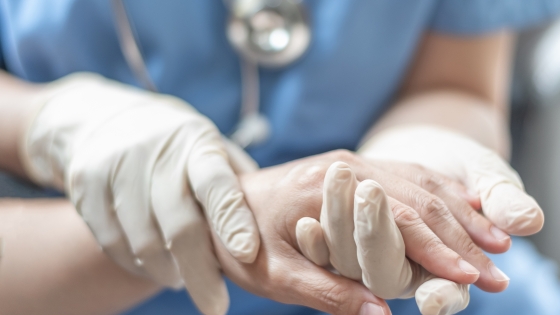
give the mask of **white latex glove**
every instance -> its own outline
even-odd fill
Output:
[[[544,223],[544,214],[534,199],[525,193],[521,179],[515,171],[500,157],[494,152],[484,147],[478,143],[464,136],[445,129],[431,126],[418,125],[407,127],[398,127],[384,131],[373,137],[359,150],[359,154],[371,159],[397,161],[418,164],[465,184],[470,190],[477,192],[480,197],[483,211],[487,218],[499,228],[510,234],[523,236],[533,234],[539,231]]]
[[[147,92],[91,74],[75,74],[49,84],[43,97],[37,100],[38,112],[29,124],[22,148],[22,154],[27,172],[36,183],[65,190],[106,253],[125,269],[150,278],[162,285],[177,288],[184,285],[203,314],[225,314],[229,305],[229,298],[213,248],[207,223],[197,201],[202,207],[211,227],[234,257],[246,263],[254,262],[261,241],[252,213],[246,204],[235,173],[230,166],[222,138],[214,124],[183,101],[174,97]]]
[[[416,263],[409,261],[405,254],[405,245],[388,203],[388,198],[380,185],[371,179],[358,183],[354,174],[347,164],[338,161],[330,167],[326,174],[323,189],[323,205],[319,222],[312,218],[303,218],[299,220],[295,230],[299,247],[307,258],[321,266],[328,266],[329,262],[342,275],[362,282],[375,295],[384,299],[409,298],[415,295],[420,311],[425,315],[436,315],[453,314],[462,310],[468,305],[469,299],[468,285],[461,285],[444,279],[436,278]]]

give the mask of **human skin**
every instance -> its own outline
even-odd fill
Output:
[[[505,134],[504,109],[507,78],[507,73],[510,48],[510,35],[502,33],[481,38],[467,39],[428,33],[421,43],[415,62],[396,103],[372,132],[375,133],[392,126],[422,122],[444,125],[464,133],[502,152],[506,151],[507,138]],[[32,96],[41,87],[23,82],[0,71],[0,149],[3,153],[0,157],[0,168],[25,177],[19,159],[18,144],[23,132],[24,121],[34,109],[30,107]],[[487,241],[487,245],[494,248],[493,252],[502,252],[509,248],[509,240],[505,242],[494,239],[489,231],[483,231],[478,237]],[[465,242],[456,250],[459,254],[473,252],[473,242]],[[481,280],[486,279],[489,284],[487,289],[494,291],[504,290],[503,283],[494,285],[486,275],[482,275]],[[475,211],[463,204],[460,212],[465,214],[469,210]],[[409,218],[423,222],[408,211],[411,207],[406,207]],[[410,174],[416,174],[414,168],[410,165]],[[440,249],[448,247],[437,245]]]
[[[0,263],[0,314],[104,314],[117,313],[156,293],[160,288],[150,281],[133,276],[107,258],[96,244],[95,240],[70,203],[65,200],[47,200],[31,201],[3,199],[0,203],[0,234],[3,238],[4,250]],[[230,271],[236,265],[226,259],[237,260],[221,251],[222,264],[228,264],[228,274],[254,293],[287,303],[307,305],[335,314],[358,314],[363,304],[369,302],[384,307],[385,314],[391,314],[385,302],[372,295],[363,285],[333,274],[309,262],[292,247],[293,236],[285,233],[294,228],[285,229],[285,217],[295,218],[309,212],[317,198],[294,196],[294,200],[281,198],[273,203],[255,203],[256,212],[259,216],[262,236],[270,241],[260,249],[257,264],[240,264],[249,268],[248,281],[241,281],[245,273]],[[283,178],[288,167],[274,167],[271,174],[265,171],[245,175],[240,179],[246,194],[262,201],[258,196],[266,191],[266,196],[279,192],[272,184]],[[282,195],[289,196],[296,189],[295,185],[287,185],[282,188]],[[214,239],[220,250],[224,250],[219,239]],[[343,289],[344,297],[333,290]],[[320,197],[320,188],[312,191]],[[304,162],[302,167],[309,168],[310,164]],[[299,162],[288,166],[292,168]],[[293,283],[297,279],[300,285]]]
[[[82,314],[87,315],[116,313],[134,305],[156,293],[160,288],[152,282],[130,274],[112,261],[100,249],[88,228],[69,201],[63,199],[35,200],[7,199],[0,199],[0,235],[3,245],[3,252],[0,261],[0,314],[30,314],[59,315]]]
[[[64,200],[27,201],[23,200],[5,200],[0,203],[0,234],[4,240],[4,254],[0,262],[0,313],[83,314],[100,314],[115,313],[133,305],[158,291],[158,287],[153,283],[131,275],[116,265],[103,254],[70,203]],[[294,232],[297,221],[304,216],[320,218],[323,177],[331,163],[338,160],[348,160],[360,179],[371,178],[383,179],[382,171],[373,169],[365,162],[355,158],[350,152],[337,151],[312,157],[242,175],[240,181],[247,200],[254,212],[264,242],[255,262],[251,264],[240,263],[227,253],[219,239],[213,239],[224,273],[238,284],[253,293],[286,303],[306,305],[332,314],[358,314],[366,301],[385,307],[385,314],[391,313],[383,301],[375,297],[361,284],[331,273],[311,263],[300,254]],[[413,209],[395,201],[390,205],[396,214],[396,221],[401,231],[410,240],[407,253],[410,257],[420,257],[425,267],[464,283],[473,283],[478,276],[464,273],[457,264],[460,257],[444,245],[419,219]],[[438,254],[421,256],[433,250]],[[412,235],[425,235],[422,237],[409,237]]]
[[[363,142],[389,129],[412,125],[428,125],[445,128],[463,134],[507,158],[509,154],[508,115],[508,90],[514,37],[509,31],[500,31],[484,36],[463,37],[432,33],[426,34],[421,43],[395,103],[385,115],[373,125],[370,131],[364,138]],[[384,167],[388,171],[420,186],[441,198],[478,246],[489,252],[500,253],[506,251],[512,243],[508,237],[501,242],[491,232],[491,224],[475,211],[476,203],[470,205],[460,202],[452,202],[442,194],[441,185],[435,185],[432,175],[425,176],[409,167],[403,167],[393,163]],[[483,257],[479,247],[473,246],[456,248],[452,240],[442,236],[444,242],[463,256],[482,272],[476,285],[485,291],[498,292],[503,290],[508,286],[508,281],[496,281],[487,270],[485,262],[481,259],[472,259],[473,256]],[[463,243],[464,234],[452,232],[453,236],[463,234],[454,241]],[[466,220],[478,224],[465,224]],[[422,218],[426,221],[425,213]],[[373,162],[379,165],[379,161]]]

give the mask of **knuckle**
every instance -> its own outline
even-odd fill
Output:
[[[428,194],[421,194],[416,197],[419,212],[421,216],[427,219],[436,219],[445,215],[449,213],[446,204],[439,198],[434,195]]]
[[[437,257],[437,255],[443,253],[448,250],[448,247],[443,244],[440,239],[434,236],[430,237],[424,237],[423,241],[421,242],[422,246],[421,256],[419,260],[420,265],[426,265],[429,260],[433,257]]]
[[[394,215],[395,221],[402,222],[402,223],[418,221],[419,217],[417,213],[411,208],[403,204],[400,203],[396,203],[391,205],[391,209]]]
[[[460,237],[459,243],[459,247],[461,256],[467,257],[471,257],[483,255],[481,250],[480,249],[467,235],[464,235]]]
[[[423,246],[424,249],[426,254],[429,255],[433,253],[437,253],[442,251],[446,249],[447,247],[438,239],[434,237],[435,238],[427,238],[424,243]]]
[[[320,300],[326,305],[328,309],[332,310],[333,313],[337,314],[341,314],[347,312],[350,307],[349,303],[350,299],[347,297],[347,293],[343,286],[339,284],[333,284],[326,288],[323,288],[320,286],[316,288],[320,297]]]
[[[298,176],[294,179],[298,189],[307,190],[314,188],[321,187],[325,177],[328,167],[328,165],[319,164],[321,165],[315,165],[311,166],[307,165],[298,172]]]
[[[354,153],[348,150],[344,149],[339,149],[330,152],[330,155],[333,160],[346,162],[347,163],[354,161],[356,157]]]
[[[444,182],[443,179],[436,175],[432,174],[420,173],[422,174],[417,174],[415,181],[418,185],[426,190],[431,193],[433,193],[439,190],[444,186]]]

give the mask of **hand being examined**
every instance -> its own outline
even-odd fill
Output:
[[[355,176],[347,164],[340,162],[334,162],[326,173],[323,190],[323,202],[320,221],[308,217],[300,219],[296,228],[297,240],[304,255],[319,266],[333,267],[341,274],[347,277],[362,281],[375,295],[387,299],[408,298],[415,296],[422,315],[441,315],[454,314],[464,309],[469,303],[468,285],[461,285],[448,280],[434,277],[416,263],[408,260],[405,255],[405,247],[404,242],[389,205],[388,198],[380,185],[372,180],[365,180],[358,184]]]
[[[295,231],[296,223],[303,217],[319,219],[321,211],[323,179],[328,168],[334,161],[344,161],[352,168],[358,180],[373,179],[381,183],[389,196],[408,195],[409,206],[389,197],[389,207],[396,213],[395,222],[402,235],[406,254],[411,260],[418,263],[435,276],[451,280],[461,284],[474,283],[479,277],[479,272],[466,262],[490,265],[491,261],[477,247],[458,223],[450,220],[454,215],[443,213],[445,220],[440,220],[439,230],[433,232],[422,220],[415,209],[421,209],[426,206],[420,202],[414,204],[414,195],[417,200],[441,200],[418,186],[392,175],[345,151],[337,151],[242,175],[240,179],[248,203],[256,218],[262,238],[262,247],[254,264],[243,264],[236,261],[215,237],[216,251],[224,272],[234,281],[249,291],[281,302],[305,305],[334,314],[359,314],[362,307],[367,302],[374,303],[384,308],[384,314],[391,314],[385,303],[371,294],[367,288],[358,283],[331,273],[310,262],[299,253]],[[453,229],[458,229],[456,238],[460,239],[458,250],[477,254],[463,258],[438,238],[442,230],[450,234]],[[507,280],[502,278],[501,282],[504,289],[507,285]],[[449,212],[442,201],[443,206],[438,210]],[[412,263],[411,268],[422,270]],[[403,263],[407,258],[400,257]]]

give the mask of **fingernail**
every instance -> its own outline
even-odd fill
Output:
[[[496,281],[509,281],[510,279],[505,273],[498,268],[492,263],[490,263],[488,267],[488,269],[490,273]]]
[[[364,303],[361,308],[359,315],[383,315],[385,314],[383,309],[381,306],[371,303]]]
[[[460,259],[458,264],[460,269],[467,274],[475,274],[477,275],[481,273],[476,269],[476,268],[466,261],[462,259]]]
[[[493,225],[490,229],[490,230],[493,235],[498,241],[502,241],[506,240],[510,238],[508,234],[505,233],[505,232],[494,226]]]
[[[335,175],[336,180],[341,181],[345,181],[349,179],[351,177],[352,173],[350,169],[347,166],[343,165],[339,165]]]

